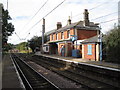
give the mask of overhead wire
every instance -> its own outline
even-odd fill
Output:
[[[103,3],[98,5],[90,9],[89,10],[89,11],[97,8],[103,5],[104,4],[108,3],[109,2],[105,2]],[[110,0],[108,0],[108,1],[109,1]]]
[[[19,38],[20,41],[21,39],[17,33],[15,31],[15,35]]]
[[[89,20],[91,21],[91,20],[96,20],[97,19],[103,18],[119,12],[115,12]],[[120,12],[120,11],[119,11]]]
[[[96,7],[89,9],[89,11],[94,9],[104,4],[105,3],[102,4],[101,4]],[[78,21],[75,26],[77,26],[80,22],[81,21]],[[106,3],[108,2],[104,2]],[[115,11],[114,13],[116,13]],[[112,12],[111,14],[113,14]],[[105,16],[107,16],[106,14]],[[99,18],[101,18],[100,16]],[[103,23],[102,21],[101,23]],[[109,1],[110,0],[108,0],[108,1]],[[108,15],[109,15],[109,14],[108,13]],[[102,15],[102,17],[103,17],[103,16]],[[97,19],[98,19],[98,18],[97,17]],[[110,21],[111,21],[111,20],[110,19]],[[113,21],[113,20],[112,19],[112,21]]]
[[[51,13],[58,7],[60,6],[61,5],[57,6],[47,14],[41,19],[36,23],[28,30],[30,30],[34,27],[45,17],[46,17]],[[112,15],[113,14],[118,12],[114,12],[103,16],[98,17],[94,19],[91,20],[93,20],[105,17],[106,16]],[[120,18],[116,18],[118,19],[112,19],[107,21],[101,22],[99,23],[105,23],[110,22],[115,20],[120,19]],[[99,5],[88,10],[92,10],[98,7],[102,6],[102,4]],[[36,12],[36,13],[32,18],[31,20],[35,17],[38,12]],[[21,40],[19,36],[18,36],[16,32],[17,37]],[[61,2],[62,4],[65,0],[62,2]],[[47,0],[47,1],[48,1],[49,0]],[[40,9],[39,8],[39,10],[40,10]],[[82,13],[81,12],[81,14],[82,14]],[[74,16],[73,15],[73,17],[74,17]],[[30,32],[29,31],[29,33],[30,33]],[[26,37],[27,37],[27,36],[26,35]]]
[[[109,21],[99,22],[102,23],[106,23],[116,20],[120,20],[120,18],[114,18],[116,19],[107,20]]]
[[[40,11],[47,3],[49,1],[47,0],[46,1],[38,10],[32,17],[23,27],[22,29],[24,29],[33,19]]]
[[[98,5],[94,7],[89,9],[89,11],[90,11],[99,7],[103,5],[109,1],[109,0],[108,1]],[[82,14],[84,13],[80,13],[76,15],[70,18],[73,18],[81,14]],[[61,21],[64,22],[66,20]],[[117,12],[116,11],[116,13],[117,13]]]
[[[115,12],[102,16],[98,17],[94,19],[90,19],[93,20],[95,20],[101,18],[105,18],[103,17],[109,16],[113,14],[118,13],[118,11],[116,12]],[[119,11],[119,12],[120,12],[120,11]]]
[[[67,0],[65,0],[63,1],[54,8],[47,14],[42,18],[45,18],[46,17],[51,13],[57,8],[65,2]]]
[[[93,10],[105,4],[106,3],[108,2],[104,2],[104,3],[98,5],[94,7],[89,9],[89,11]],[[74,16],[73,17],[79,16],[80,15],[84,13],[80,13]],[[110,0],[108,0],[108,1],[109,1]]]
[[[43,17],[44,18],[47,16],[58,7],[62,4],[65,0],[58,5],[56,7]],[[103,3],[94,7],[88,10],[92,10],[98,7],[104,5],[102,4],[108,3],[106,2],[104,3]],[[30,30],[39,23],[42,19],[39,21],[28,30]],[[82,14],[81,12],[79,15]],[[75,17],[74,15],[73,17]],[[108,0],[108,1],[109,1],[110,0]]]
[[[107,20],[109,21],[100,22],[99,24],[110,22],[116,20],[120,19],[120,18],[114,18],[116,19]],[[80,22],[81,21],[77,22],[75,26],[77,26]]]
[[[39,8],[39,9],[32,18],[33,19],[39,12],[43,7],[47,4],[48,0],[40,7],[42,8]]]
[[[42,21],[42,19],[46,17],[51,13],[64,2],[65,2],[65,0],[63,1],[54,8],[42,18],[31,27],[28,31],[32,30],[32,28],[36,26],[38,23]],[[107,2],[103,3],[94,7],[88,10],[91,10],[96,9],[96,8],[101,6],[106,3],[108,3]],[[102,16],[99,17],[94,19],[94,20],[100,18],[111,15],[115,13],[117,13],[118,12],[114,12],[114,13],[112,13]],[[81,12],[80,14],[82,14]],[[78,21],[78,23],[79,23],[79,22]]]
[[[34,26],[35,27],[40,21],[41,23],[42,19],[46,17],[50,14],[61,5],[67,0],[64,0],[55,7],[48,13],[42,18],[37,22],[29,29],[28,29],[27,33],[29,31],[30,32]]]
[[[18,34],[15,32],[15,34],[19,39],[20,40],[26,40],[29,35],[31,34],[29,32],[24,39],[20,38]]]
[[[27,37],[31,34],[29,32],[25,38],[26,41]]]

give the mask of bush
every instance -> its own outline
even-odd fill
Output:
[[[116,28],[108,32],[108,33],[105,37],[105,41],[107,54],[107,58],[106,61],[117,63],[120,63],[120,27]]]

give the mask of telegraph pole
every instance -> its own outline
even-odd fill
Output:
[[[7,11],[8,9],[8,0],[7,1]]]
[[[43,21],[42,30],[42,46],[44,43],[44,39],[45,27],[45,19],[43,17]]]
[[[45,27],[45,19],[43,17],[43,21],[42,30],[42,53],[43,51],[44,39]]]

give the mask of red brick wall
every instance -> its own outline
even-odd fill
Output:
[[[52,41],[52,33],[50,36],[50,41]]]
[[[56,34],[53,34],[53,39],[55,42],[56,38]]]
[[[54,34],[51,34],[50,37],[50,41],[53,41],[57,40],[56,39],[56,33],[54,33]],[[64,31],[64,39],[67,39],[67,31],[68,30]],[[61,40],[61,32],[59,32],[57,33],[58,35],[58,40]],[[70,35],[74,35],[74,29],[71,29],[70,31]],[[52,39],[52,35],[53,35],[53,40]]]
[[[67,39],[67,31],[68,30],[64,31],[64,39]]]
[[[95,30],[77,30],[77,35],[78,33],[77,37],[78,35],[78,40],[80,40],[92,37],[93,36],[97,35],[97,31]]]
[[[77,37],[78,35],[78,40],[80,40],[92,37],[93,36],[97,35],[97,31],[95,30],[77,30],[77,35],[78,33]],[[54,42],[56,39],[56,33],[52,34],[51,33],[50,37],[50,41],[53,41],[52,39],[52,35],[53,35]],[[71,29],[70,31],[70,35],[74,35],[75,32],[74,29]],[[68,30],[64,31],[64,39],[67,39],[67,31]],[[61,40],[61,32],[59,32],[58,35],[58,40]]]
[[[74,29],[71,29],[70,31],[70,35],[74,35]]]
[[[65,43],[67,44],[63,43],[59,43],[58,46],[58,55],[60,55],[61,57],[60,48],[63,46],[65,46],[65,50],[67,47],[67,53],[64,55],[67,56],[71,56],[72,54],[72,44],[70,43]],[[66,52],[66,50],[64,51]]]
[[[94,60],[96,59],[96,45],[94,44],[84,44],[84,57],[85,59]],[[88,45],[92,45],[92,55],[88,55],[87,52],[88,54]]]
[[[61,32],[59,32],[58,35],[58,40],[61,40]]]

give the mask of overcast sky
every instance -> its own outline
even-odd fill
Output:
[[[114,24],[118,22],[117,17],[118,19],[118,1],[120,0],[65,0],[66,1],[56,9],[50,14],[46,17],[45,16],[46,22],[46,32],[56,28],[56,24],[57,22],[61,22],[64,27],[67,23],[68,18],[70,15],[72,19],[72,23],[82,20],[83,20],[83,13],[84,9],[88,9],[89,11],[89,17],[90,21],[97,23],[100,23],[101,29],[102,32],[105,33],[114,27]],[[15,31],[12,36],[9,37],[9,43],[17,44],[21,42],[26,41],[30,39],[34,36],[41,36],[42,25],[42,21],[40,21],[44,16],[60,3],[64,0],[8,0],[8,10],[10,15],[12,19],[10,22],[12,22],[15,28]],[[40,8],[46,1],[48,1],[35,17],[31,20],[31,19]],[[0,0],[0,3],[3,3],[5,10],[7,7],[7,0]],[[108,21],[111,20],[113,21],[107,22],[105,21]],[[38,22],[40,22],[36,25],[34,25]],[[104,16],[105,17],[99,18],[102,16]],[[113,20],[114,18],[116,20]],[[15,33],[16,31],[17,35]],[[108,15],[106,16],[104,15]]]

